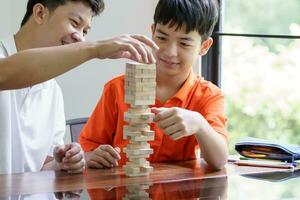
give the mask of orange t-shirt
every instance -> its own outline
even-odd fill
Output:
[[[124,119],[124,112],[127,112],[129,105],[125,104],[124,99],[124,75],[113,79],[105,84],[102,96],[96,107],[80,135],[79,142],[86,153],[93,150],[102,144],[109,144],[114,147],[118,147],[122,150],[129,142],[123,139],[123,126],[128,124]],[[179,91],[170,99],[162,104],[157,98],[154,107],[178,107],[199,112],[208,122],[215,131],[222,135],[227,139],[226,123],[226,119],[224,115],[224,97],[218,87],[198,76],[192,72]],[[196,150],[200,148],[194,135],[185,137],[175,141],[161,131],[155,124],[151,124],[151,130],[155,130],[155,140],[149,143],[153,151],[148,160],[151,162],[156,162],[190,160],[196,159]],[[121,159],[119,165],[125,164],[127,160],[125,152],[121,151]]]

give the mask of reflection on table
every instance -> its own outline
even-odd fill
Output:
[[[154,171],[150,176],[144,177],[126,177],[122,169],[118,168],[101,170],[88,169],[84,174],[70,175],[64,172],[56,172],[52,171],[6,175],[0,175],[0,199],[88,199],[231,199],[299,199],[300,195],[296,186],[300,184],[299,173],[282,170],[268,168],[242,167],[230,164],[224,169],[220,171],[213,171],[201,161],[183,161],[185,162],[159,163],[154,164]]]

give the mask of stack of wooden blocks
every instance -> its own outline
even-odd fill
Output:
[[[153,153],[153,151],[147,141],[151,141],[154,140],[154,131],[150,130],[149,123],[152,123],[154,115],[150,110],[149,105],[155,105],[156,73],[156,68],[155,64],[128,63],[126,64],[125,83],[125,103],[130,104],[130,108],[124,115],[125,120],[130,124],[123,127],[123,139],[129,139],[129,144],[124,149],[124,151],[127,155],[128,161],[124,167],[125,174],[129,176],[147,176],[153,169],[147,160],[148,156]]]

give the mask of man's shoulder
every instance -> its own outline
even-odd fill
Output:
[[[15,42],[14,37],[15,36],[12,35],[8,36],[2,39],[0,39],[0,57],[6,57],[13,54],[17,53],[16,45]]]

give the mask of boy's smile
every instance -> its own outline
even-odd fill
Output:
[[[152,34],[153,39],[160,48],[157,54],[157,70],[160,75],[185,76],[185,78],[189,74],[193,64],[197,57],[201,52],[201,37],[197,31],[192,31],[186,34],[185,25],[177,29],[177,26],[169,27],[169,24],[163,25],[158,23],[158,24],[152,26]]]

